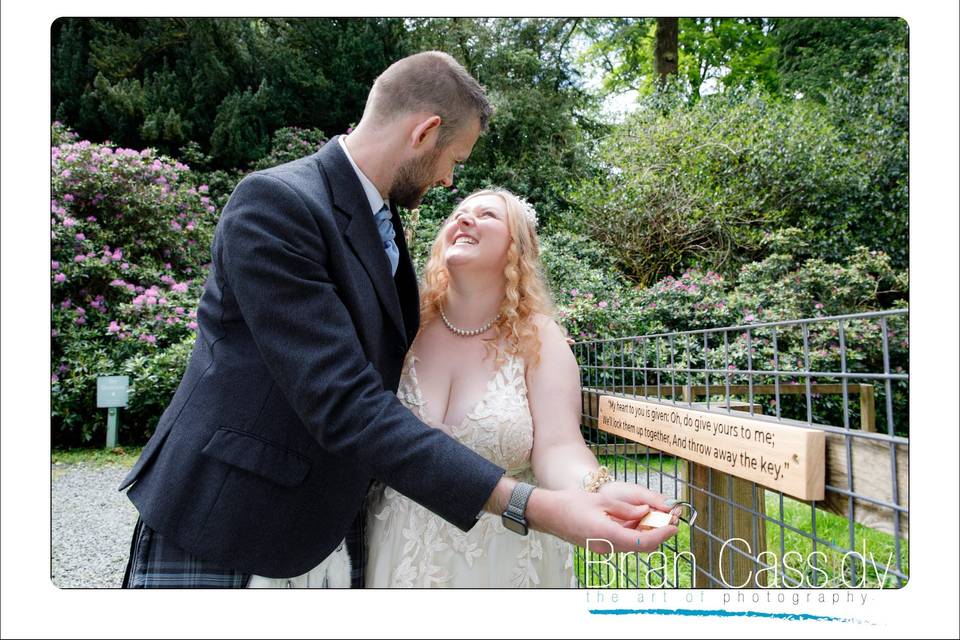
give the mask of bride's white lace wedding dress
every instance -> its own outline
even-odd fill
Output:
[[[464,532],[393,489],[378,483],[369,496],[367,533],[368,549],[365,579],[366,587],[575,587],[572,545],[552,536],[531,530],[527,536],[519,536],[503,526],[499,515],[484,513],[470,532]],[[535,484],[530,462],[533,439],[533,424],[529,410],[522,358],[509,356],[488,383],[485,393],[460,424],[455,426],[442,425],[431,420],[419,386],[415,365],[418,358],[411,353],[406,360],[398,391],[400,401],[426,423],[443,430],[484,457],[506,469],[509,476]]]

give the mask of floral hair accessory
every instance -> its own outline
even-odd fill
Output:
[[[538,227],[538,223],[537,214],[535,209],[523,196],[515,195],[520,204],[525,217],[528,223],[535,229]]]

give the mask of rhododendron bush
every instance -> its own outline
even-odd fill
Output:
[[[147,149],[141,151],[78,140],[75,134],[55,122],[52,133],[51,164],[51,332],[52,434],[54,445],[86,444],[105,430],[105,411],[96,409],[96,377],[100,375],[130,375],[130,404],[121,414],[121,442],[141,441],[153,427],[179,382],[194,339],[196,308],[208,267],[210,244],[217,214],[205,184],[196,184],[188,166]]]

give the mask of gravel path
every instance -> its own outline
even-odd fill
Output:
[[[52,464],[52,581],[60,588],[119,587],[125,570],[132,532],[137,518],[136,509],[123,493],[116,490],[130,468],[119,464],[94,465],[86,463]]]

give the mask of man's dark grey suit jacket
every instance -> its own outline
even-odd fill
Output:
[[[394,219],[401,259],[394,279],[363,189],[336,138],[312,156],[247,176],[239,183],[222,213],[212,246],[212,263],[198,310],[198,335],[186,373],[142,455],[123,483],[145,523],[187,551],[224,567],[268,577],[293,577],[314,568],[343,539],[357,514],[372,477],[383,481],[466,531],[471,527],[504,470],[412,416],[396,396],[403,359],[417,331],[419,322],[417,283],[397,214]]]

